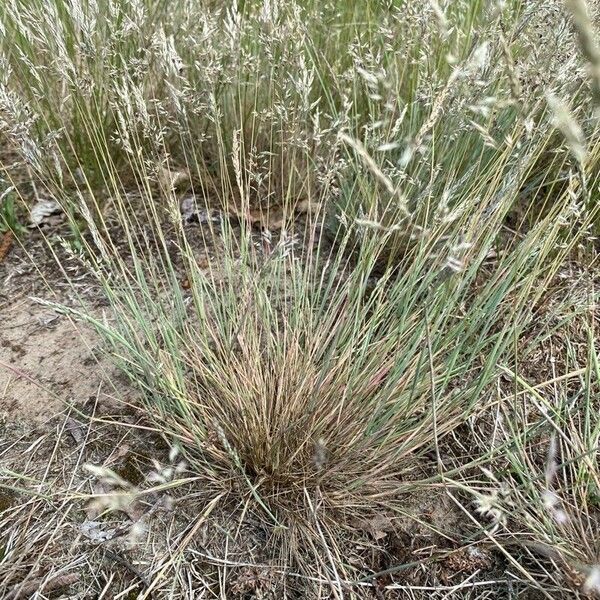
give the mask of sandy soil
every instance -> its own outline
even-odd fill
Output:
[[[39,423],[61,411],[67,403],[78,403],[98,393],[103,379],[99,365],[93,353],[95,340],[93,335],[80,329],[67,317],[55,314],[28,299],[22,299],[2,310],[0,314],[3,325],[0,331],[0,408],[9,420],[24,420]]]
[[[65,281],[41,234],[35,233],[26,240],[26,248],[14,243],[0,266],[0,412],[9,422],[40,425],[59,413],[68,405],[78,405],[99,394],[114,377],[106,378],[115,371],[97,352],[97,339],[90,329],[77,324],[70,318],[41,303],[39,300],[74,305],[73,291]],[[94,286],[81,275],[76,285],[81,288],[81,293],[88,297],[95,293]]]

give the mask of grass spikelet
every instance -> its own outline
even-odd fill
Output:
[[[553,95],[549,95],[547,99],[550,108],[552,112],[553,122],[556,127],[562,132],[573,155],[581,166],[585,161],[587,154],[586,144],[584,134],[582,129],[571,112],[566,103]]]
[[[567,5],[573,17],[573,21],[577,32],[582,52],[588,62],[589,71],[592,82],[592,90],[594,101],[597,107],[600,106],[600,50],[596,42],[596,37],[593,24],[590,16],[586,0],[567,0]]]

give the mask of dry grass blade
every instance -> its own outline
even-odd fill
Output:
[[[31,597],[36,594],[45,593],[53,593],[73,585],[79,581],[80,577],[77,573],[59,575],[48,578],[41,578],[26,582],[16,586],[14,590],[10,592],[5,596],[6,600],[20,600]]]

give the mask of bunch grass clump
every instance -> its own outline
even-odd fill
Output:
[[[417,487],[452,482],[464,468],[454,469],[450,478],[439,446],[461,425],[489,412],[495,385],[539,345],[545,334],[534,335],[546,291],[576,252],[589,257],[596,214],[598,143],[586,69],[564,27],[565,60],[540,53],[536,36],[547,17],[553,26],[539,34],[550,40],[568,17],[536,2],[536,10],[520,2],[326,2],[235,2],[222,7],[198,0],[176,8],[162,1],[50,2],[9,1],[0,10],[0,61],[6,68],[0,88],[0,132],[28,166],[37,186],[62,204],[78,239],[62,241],[95,277],[111,309],[102,320],[86,305],[70,311],[97,328],[110,354],[141,392],[141,409],[167,437],[176,441],[202,485],[206,503],[232,501],[263,523],[280,556],[309,574],[316,564],[336,591],[369,569],[348,565],[330,532],[380,513],[400,515],[404,496]],[[515,422],[514,443],[530,433],[529,423]],[[546,324],[565,307],[561,304],[543,316]]]

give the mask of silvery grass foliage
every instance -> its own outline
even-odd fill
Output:
[[[402,494],[419,485],[409,473],[433,449],[432,481],[452,482],[438,448],[447,433],[487,408],[490,389],[515,361],[515,342],[534,322],[534,307],[568,256],[586,240],[595,218],[596,168],[599,149],[587,96],[588,76],[565,15],[556,3],[484,2],[374,2],[356,3],[234,2],[223,6],[197,0],[176,8],[162,1],[30,2],[10,0],[0,8],[2,79],[0,91],[2,133],[29,168],[41,188],[57,197],[81,231],[79,259],[94,273],[113,310],[106,322],[79,311],[102,335],[111,354],[141,391],[144,410],[182,447],[191,467],[204,478],[206,497],[235,499],[269,525],[283,555],[308,569],[319,563],[334,587],[354,573],[332,550],[335,528],[380,510],[400,511]],[[222,215],[199,230],[184,224],[176,180],[181,171],[199,211],[216,206]],[[513,237],[504,226],[515,211],[528,215],[527,225]],[[219,255],[208,267],[198,263],[198,237]],[[256,206],[264,213],[262,238],[251,228],[247,214]],[[269,230],[269,213],[279,204],[284,212],[281,231]],[[293,210],[306,199],[311,210],[300,220]],[[236,227],[226,215],[242,215]]]
[[[479,181],[478,172],[514,144],[524,123],[536,130],[543,119],[544,93],[572,97],[583,73],[557,2],[451,2],[442,8],[437,2],[368,2],[341,7],[338,3],[235,2],[220,7],[199,0],[173,11],[165,1],[54,2],[50,4],[12,0],[2,6],[2,85],[0,89],[3,131],[45,181],[61,188],[76,185],[72,177],[83,175],[96,190],[103,187],[102,155],[109,153],[124,178],[126,170],[135,178],[138,147],[153,150],[155,166],[170,161],[189,167],[200,182],[220,172],[210,194],[230,193],[232,139],[239,129],[244,162],[253,178],[248,183],[260,203],[311,193],[341,179],[347,182],[330,190],[354,217],[366,212],[375,220],[395,220],[384,199],[375,204],[355,187],[354,177],[345,172],[347,157],[337,137],[340,130],[362,142],[393,180],[401,177],[403,191],[413,199],[413,208],[426,213],[431,198],[446,198],[453,187],[461,189]],[[539,53],[543,45],[565,48],[564,53]],[[547,158],[542,161],[542,174],[548,170]]]

